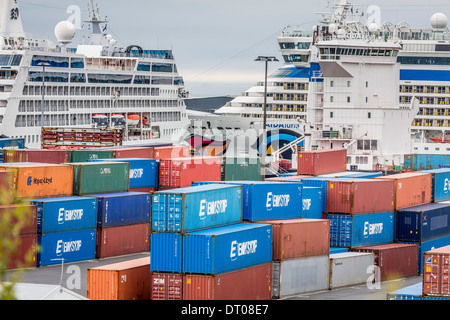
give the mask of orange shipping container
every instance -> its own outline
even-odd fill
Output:
[[[150,300],[151,294],[151,284],[150,257],[146,257],[102,266],[88,269],[87,272],[87,298],[91,300]]]
[[[27,165],[0,165],[0,169],[6,169],[9,171],[13,172],[13,189],[18,198],[34,198],[57,197],[69,196],[73,195],[73,167],[70,165],[60,164],[29,164]]]
[[[412,172],[406,172],[408,173],[403,173],[374,178],[372,179],[394,180],[395,196],[395,209],[397,210],[422,204],[431,203],[432,183],[432,176],[430,173]]]
[[[155,147],[154,150],[154,159],[168,159],[185,157],[190,155],[190,151],[189,147],[185,146],[168,146],[164,147]]]

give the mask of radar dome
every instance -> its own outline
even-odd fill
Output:
[[[56,26],[54,31],[57,39],[60,43],[65,44],[71,43],[73,38],[75,34],[75,27],[71,22],[67,21],[60,21]]]
[[[447,26],[448,21],[446,15],[442,13],[438,12],[438,13],[433,14],[431,18],[431,24],[433,29],[442,30],[446,28]]]
[[[376,32],[378,29],[378,25],[375,23],[371,23],[368,27],[369,31],[372,32]]]

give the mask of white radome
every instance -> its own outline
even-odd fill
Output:
[[[431,18],[431,24],[433,29],[442,30],[446,28],[447,26],[448,20],[445,14],[439,12],[434,14],[433,14]]]
[[[56,26],[54,31],[57,39],[60,43],[66,44],[71,43],[75,35],[75,27],[71,22],[67,21],[60,21]]]

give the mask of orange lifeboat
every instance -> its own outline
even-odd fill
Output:
[[[135,126],[139,124],[140,119],[139,115],[131,114],[127,116],[127,121],[128,125],[131,125]]]

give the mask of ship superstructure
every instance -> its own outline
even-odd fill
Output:
[[[0,23],[0,133],[6,136],[24,138],[28,147],[40,147],[41,127],[104,128],[122,128],[124,137],[124,144],[144,144],[150,142],[176,142],[188,127],[188,121],[184,100],[184,86],[183,79],[178,73],[172,50],[147,50],[135,45],[120,48],[112,36],[104,32],[106,20],[101,18],[98,10],[91,1],[91,16],[89,21],[91,32],[89,42],[74,48],[69,47],[74,36],[75,30],[72,24],[66,21],[57,24],[55,31],[58,43],[47,40],[34,39],[23,32],[20,14],[16,0],[0,0]]]

